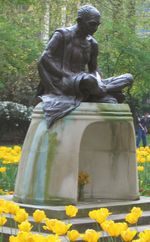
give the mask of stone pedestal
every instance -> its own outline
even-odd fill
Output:
[[[47,205],[45,204],[61,204],[76,203],[78,198],[78,176],[80,171],[87,172],[90,178],[90,182],[85,186],[84,193],[84,197],[91,200],[100,199],[113,199],[134,200],[139,198],[138,190],[135,145],[135,137],[132,117],[128,105],[124,104],[81,103],[80,107],[70,113],[70,114],[59,120],[48,130],[42,109],[42,102],[34,110],[31,124],[28,131],[23,147],[21,162],[19,166],[15,189],[14,200],[18,202]]]

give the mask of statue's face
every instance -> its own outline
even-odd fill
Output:
[[[100,16],[96,15],[97,16],[92,15],[86,19],[82,19],[82,30],[83,30],[85,34],[89,35],[93,35],[97,30],[97,29],[100,24]]]

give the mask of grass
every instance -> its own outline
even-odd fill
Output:
[[[150,147],[150,134],[148,134],[147,137],[147,143]]]
[[[14,187],[17,171],[18,167],[18,163],[20,159],[21,153],[21,147],[16,145],[17,146],[10,146],[12,147],[4,146],[0,146],[0,195],[3,195],[8,193],[12,193],[13,189],[14,191]]]

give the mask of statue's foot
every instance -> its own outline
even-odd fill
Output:
[[[114,92],[113,94],[113,92],[109,94],[111,95],[116,99],[117,99],[118,104],[119,103],[123,103],[125,99],[125,95],[120,91],[121,92]]]
[[[129,73],[124,74],[126,75],[126,78],[132,82],[133,82],[133,75]]]

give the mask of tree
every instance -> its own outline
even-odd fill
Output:
[[[111,1],[107,0],[109,1],[105,1],[105,5],[102,6],[103,16],[103,23],[101,28],[96,34],[97,39],[100,44],[100,51],[99,62],[103,71],[105,77],[113,75],[117,75],[122,73],[129,72],[133,74],[135,80],[133,87],[130,92],[130,95],[128,95],[128,100],[133,98],[135,101],[136,99],[138,104],[140,100],[144,100],[143,97],[148,95],[150,88],[150,67],[149,69],[150,57],[149,53],[150,51],[150,40],[148,37],[139,35],[138,31],[139,27],[139,21],[143,27],[142,20],[146,27],[149,20],[149,18],[143,20],[142,17],[138,20],[141,15],[142,8],[139,1],[135,0],[124,1],[117,0]]]
[[[29,5],[31,1],[26,1],[26,5],[24,3],[25,1],[9,1],[0,1],[1,7],[0,11],[1,13],[1,26],[0,31],[1,35],[0,52],[1,50],[0,69],[1,74],[0,85],[0,95],[3,100],[11,100],[20,102],[21,100],[22,93],[17,93],[18,81],[22,84],[25,80],[27,85],[28,81],[25,78],[30,69],[30,66],[40,54],[42,48],[42,44],[39,37],[40,33],[40,21],[39,16],[35,15],[33,10],[33,5]],[[26,98],[22,98],[28,102],[28,93],[26,88]],[[39,12],[40,12],[39,6],[37,4],[34,9]]]

